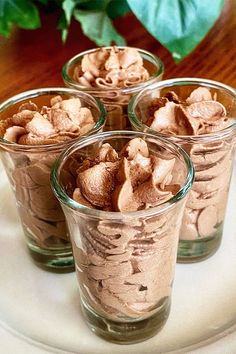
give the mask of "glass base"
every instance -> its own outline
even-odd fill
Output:
[[[179,240],[177,259],[177,263],[190,263],[202,261],[208,258],[214,254],[218,249],[221,243],[222,236],[223,230],[223,223],[218,226],[216,233],[209,237],[204,238],[195,240]]]
[[[162,304],[157,313],[148,318],[138,321],[128,322],[118,322],[105,318],[98,314],[93,310],[86,304],[82,303],[82,310],[85,317],[88,325],[93,332],[107,341],[112,342],[119,344],[131,344],[141,342],[153,336],[162,329],[165,323],[168,318],[170,310],[170,297],[165,298]]]
[[[70,249],[64,250],[46,250],[30,244],[28,244],[28,249],[31,256],[35,264],[41,268],[48,271],[56,273],[65,273],[72,272],[75,270],[73,257],[72,252]]]

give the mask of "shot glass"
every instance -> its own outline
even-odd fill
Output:
[[[19,214],[23,229],[27,246],[31,256],[35,263],[42,268],[55,272],[66,272],[74,270],[74,264],[69,236],[66,225],[64,215],[59,203],[52,192],[50,184],[50,177],[51,167],[58,155],[67,147],[80,138],[61,143],[46,145],[23,145],[10,142],[0,137],[1,158],[10,183],[15,196],[17,209]],[[74,97],[80,98],[82,106],[88,107],[91,110],[96,122],[94,126],[86,135],[89,135],[100,131],[104,125],[105,119],[105,113],[103,105],[96,99],[86,93],[64,88],[44,88],[24,92],[15,96],[0,104],[0,119],[6,119],[17,112],[19,106],[24,103],[30,101],[39,105],[39,106],[48,105],[52,97],[59,95],[64,99]]]
[[[129,118],[134,129],[151,133],[157,136],[162,136],[180,145],[189,154],[194,166],[195,172],[195,180],[187,201],[180,233],[180,240],[178,250],[178,261],[187,263],[204,260],[215,253],[219,247],[222,239],[223,228],[229,188],[233,164],[234,151],[236,131],[236,125],[233,118],[236,118],[236,92],[230,87],[221,83],[209,80],[194,78],[176,79],[166,80],[159,83],[155,84],[139,93],[129,104]],[[232,118],[227,128],[214,132],[201,135],[181,136],[177,135],[161,134],[150,128],[146,124],[149,117],[148,109],[155,98],[164,96],[167,92],[172,91],[177,94],[180,100],[184,100],[189,96],[192,91],[199,87],[203,87],[209,89],[213,97],[225,107],[227,117]]]
[[[160,58],[147,51],[141,49],[137,49],[143,60],[144,66],[146,68],[150,75],[149,79],[138,84],[131,85],[128,87],[114,89],[116,88],[89,88],[80,84],[74,78],[74,70],[78,64],[80,64],[84,56],[100,50],[100,48],[97,48],[88,50],[78,54],[69,60],[62,68],[62,75],[65,85],[69,87],[87,92],[94,96],[98,97],[103,103],[107,112],[107,117],[104,130],[128,130],[130,127],[127,111],[128,103],[131,97],[135,94],[139,92],[147,86],[153,83],[161,80],[164,72],[164,66]],[[119,49],[124,49],[127,47],[116,47]],[[113,47],[107,47],[105,49],[109,50]]]
[[[162,328],[168,317],[170,308],[172,284],[173,284],[179,233],[186,197],[193,180],[193,168],[188,156],[181,148],[165,139],[141,132],[115,131],[102,133],[87,138],[73,145],[63,153],[56,162],[52,171],[51,180],[53,190],[61,205],[65,214],[71,237],[83,313],[89,327],[98,335],[109,341],[126,344],[142,341],[152,336]],[[96,155],[97,150],[102,143],[108,143],[120,150],[129,140],[138,137],[144,139],[153,155],[168,159],[175,158],[175,164],[173,172],[173,183],[178,183],[180,187],[179,191],[169,200],[156,207],[134,212],[109,212],[88,207],[77,202],[71,198],[75,185],[75,171],[82,162],[85,156],[92,158]],[[180,176],[178,170],[183,171]]]

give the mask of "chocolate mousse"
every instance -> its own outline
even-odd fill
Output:
[[[8,175],[16,196],[18,209],[25,232],[31,240],[37,245],[43,248],[61,246],[61,244],[69,244],[69,239],[66,227],[64,215],[60,206],[50,187],[50,176],[51,168],[57,156],[61,151],[61,147],[57,149],[55,144],[63,143],[80,136],[91,130],[95,123],[91,111],[87,108],[82,106],[79,98],[74,98],[64,99],[60,96],[56,96],[51,99],[49,106],[43,106],[40,108],[34,103],[30,101],[22,104],[19,108],[17,112],[7,119],[0,121],[0,136],[4,139],[14,144],[25,145],[21,152],[11,153],[9,148],[10,159],[4,155],[2,159],[8,159],[5,164],[10,165]],[[50,145],[55,145],[55,150],[41,149],[43,145]],[[29,148],[34,144],[34,152]],[[41,148],[37,151],[39,144]]]
[[[145,141],[140,138],[133,138],[119,152],[115,151],[112,146],[107,143],[103,144],[93,158],[86,158],[79,166],[76,171],[76,183],[75,188],[71,190],[71,197],[76,201],[84,206],[107,212],[120,212],[120,219],[115,219],[105,217],[93,220],[80,218],[79,225],[74,219],[72,238],[75,262],[82,295],[95,311],[113,320],[120,320],[130,318],[146,318],[152,315],[165,299],[170,296],[177,250],[178,234],[182,216],[172,208],[166,212],[150,216],[130,217],[126,216],[126,212],[150,209],[168,201],[179,191],[180,185],[173,177],[176,160],[172,155],[169,159],[155,151],[155,155],[149,150]]]
[[[107,128],[113,130],[124,128],[129,124],[127,116],[127,105],[132,95],[125,92],[122,93],[122,89],[131,87],[146,81],[150,78],[150,74],[144,65],[144,62],[138,50],[130,47],[118,48],[114,46],[110,48],[101,48],[91,53],[85,54],[81,62],[74,67],[73,74],[73,79],[88,90],[92,89],[94,94],[102,100],[106,107],[108,113]]]
[[[80,136],[88,132],[95,124],[91,111],[87,108],[81,106],[81,102],[79,98],[72,98],[63,100],[61,96],[56,96],[51,99],[51,103],[50,107],[44,105],[40,110],[34,102],[25,103],[20,106],[17,113],[13,114],[13,116],[5,120],[0,121],[0,136],[11,142],[23,145],[44,145],[60,143]]]
[[[194,165],[195,171],[195,181],[189,194],[184,214],[180,236],[180,240],[196,240],[215,235],[218,229],[222,227],[227,201],[229,182],[231,177],[232,163],[232,153],[233,147],[230,141],[224,141],[220,140],[212,141],[209,139],[207,143],[200,140],[191,141],[191,137],[199,136],[220,131],[232,124],[227,116],[225,107],[218,101],[216,95],[212,96],[210,90],[203,87],[199,87],[191,92],[190,96],[183,100],[178,97],[177,94],[171,91],[166,93],[165,96],[156,98],[148,108],[149,117],[146,122],[146,125],[158,132],[169,135],[176,136],[178,141],[188,153]],[[188,143],[184,136],[190,137]],[[178,136],[183,136],[179,140]]]
[[[100,50],[84,55],[80,65],[75,67],[73,77],[80,84],[85,87],[109,88],[116,88],[114,89],[129,87],[149,79],[149,74],[143,65],[143,60],[137,49],[133,48],[127,47],[121,49],[114,46],[110,49],[102,48]]]

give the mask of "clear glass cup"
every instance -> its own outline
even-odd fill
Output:
[[[233,163],[234,150],[236,131],[236,124],[232,122],[236,115],[236,92],[230,87],[221,83],[205,79],[191,78],[183,78],[181,79],[171,79],[155,84],[139,93],[129,104],[129,118],[134,129],[139,131],[143,131],[167,138],[181,146],[189,154],[195,169],[195,180],[187,201],[180,233],[180,238],[177,261],[181,262],[193,262],[200,261],[214,254],[220,245],[222,237],[224,220]],[[149,127],[145,124],[149,116],[147,111],[150,104],[155,97],[160,97],[164,95],[169,91],[173,91],[183,100],[187,98],[193,90],[200,86],[208,88],[214,97],[226,107],[227,116],[233,119],[228,127],[220,131],[202,135],[186,136],[168,135],[159,133]]]
[[[130,122],[129,124],[127,109],[130,98],[135,94],[139,92],[147,86],[153,83],[161,80],[164,72],[164,66],[160,58],[145,50],[136,48],[143,59],[144,66],[148,71],[150,75],[149,79],[140,83],[129,87],[116,89],[112,88],[103,89],[97,88],[90,88],[80,85],[73,77],[74,69],[82,60],[85,55],[101,50],[98,48],[94,49],[88,50],[78,54],[69,60],[62,68],[62,75],[65,85],[69,87],[87,92],[94,96],[98,97],[106,107],[107,115],[106,125],[104,130],[126,130],[130,128]],[[123,50],[126,47],[116,47]],[[111,47],[107,47],[104,49],[111,49]]]
[[[80,138],[57,144],[43,145],[22,145],[10,142],[0,138],[1,159],[16,199],[16,204],[21,221],[29,252],[35,263],[45,269],[56,272],[66,272],[74,270],[74,265],[70,242],[63,212],[57,200],[52,192],[50,184],[50,177],[51,167],[54,162],[56,157],[67,147]],[[76,97],[80,98],[82,106],[90,108],[93,114],[96,124],[86,135],[93,134],[100,131],[104,125],[105,121],[105,111],[103,106],[98,100],[86,93],[64,88],[44,88],[24,92],[13,97],[0,104],[0,120],[7,118],[17,112],[19,106],[25,102],[31,101],[35,103],[40,107],[44,105],[49,105],[51,98],[57,95],[61,95],[64,99],[72,97]]]
[[[164,139],[139,132],[116,131],[102,133],[87,138],[73,145],[63,153],[56,162],[52,171],[51,181],[54,192],[61,204],[66,217],[68,227],[70,232],[80,292],[83,313],[88,325],[95,333],[109,341],[126,344],[142,341],[152,336],[160,330],[168,318],[171,299],[171,289],[173,284],[179,232],[186,196],[192,184],[193,178],[193,168],[188,156],[180,147]],[[118,151],[131,139],[137,137],[143,138],[147,142],[150,152],[156,156],[176,158],[172,181],[180,184],[180,191],[167,202],[149,209],[132,212],[109,212],[90,208],[80,204],[71,198],[75,186],[76,170],[86,157],[94,157],[101,143],[109,143]],[[182,174],[177,173],[181,168]]]

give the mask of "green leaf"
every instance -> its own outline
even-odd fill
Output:
[[[127,0],[130,7],[134,13],[148,31],[166,47],[167,47],[176,61],[180,61],[192,51],[206,35],[220,14],[222,8],[225,0],[145,0]]]
[[[106,12],[107,10],[108,15],[111,19],[115,19],[115,18],[123,16],[130,11],[129,5],[128,4],[126,0],[111,0],[107,7]]]
[[[17,25],[19,27],[26,29],[35,29],[40,27],[40,21],[39,14],[37,8],[31,1],[27,0],[0,0],[0,34],[6,36],[10,34],[11,29],[13,25]]]
[[[100,10],[105,10],[107,6],[111,0],[76,0],[78,5],[79,9],[84,10],[93,10],[91,11]],[[118,0],[119,3],[120,0]]]
[[[68,35],[68,25],[64,12],[61,17],[59,19],[57,28],[60,30],[61,30],[61,34],[62,42],[65,43]]]
[[[75,8],[75,4],[76,5],[74,0],[64,0],[62,4],[62,7],[64,11],[66,21],[68,25],[70,24],[74,8]]]
[[[75,10],[74,15],[75,19],[80,22],[83,32],[87,36],[99,46],[109,46],[114,42],[118,45],[125,45],[125,41],[123,37],[117,32],[112,23],[110,18],[107,15],[105,11],[95,11]]]
[[[68,29],[70,25],[74,9],[76,5],[77,0],[63,0],[61,6],[64,12],[59,19],[57,28],[61,30],[61,32],[62,42],[65,43],[68,36]]]
[[[48,4],[48,0],[35,0],[35,1],[40,3],[44,5],[47,5]]]

